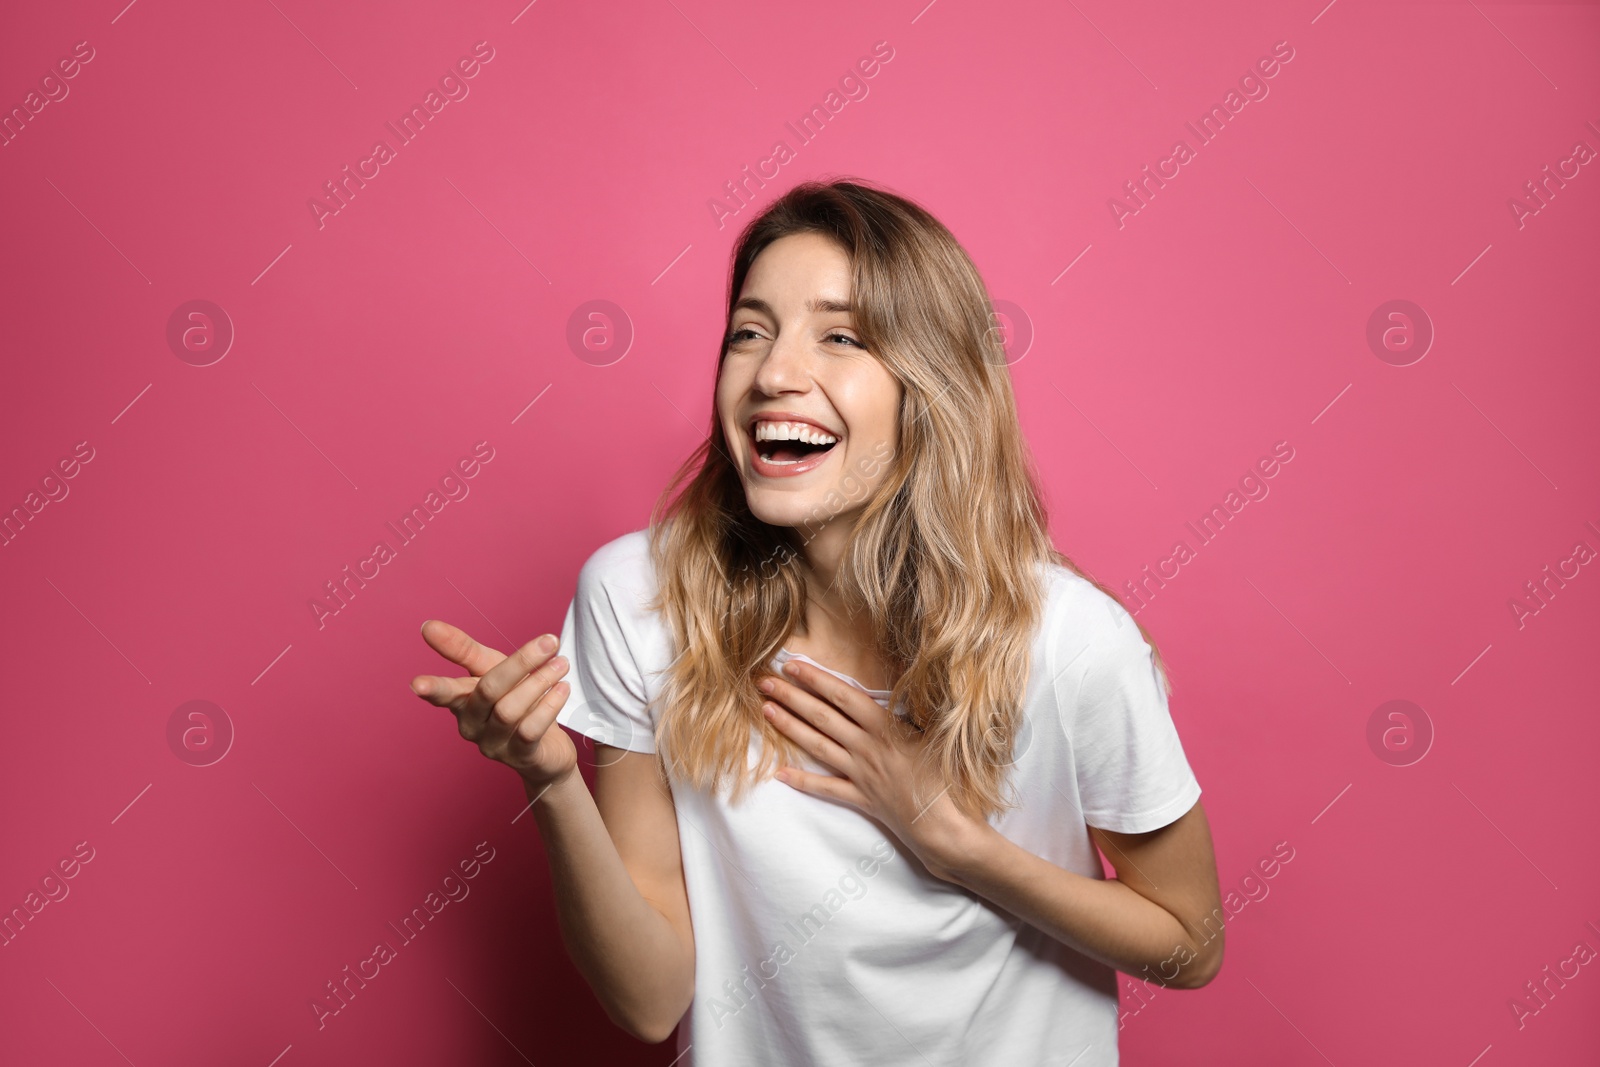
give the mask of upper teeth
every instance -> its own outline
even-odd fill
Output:
[[[797,440],[814,445],[824,445],[836,443],[837,437],[804,423],[792,422],[758,421],[755,426],[755,437],[757,441]]]

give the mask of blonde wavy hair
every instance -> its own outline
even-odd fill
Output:
[[[912,201],[855,180],[799,183],[744,227],[733,250],[727,301],[729,320],[753,261],[782,236],[811,231],[833,239],[851,260],[853,321],[863,343],[903,386],[896,447],[882,482],[851,532],[835,584],[852,614],[864,612],[893,683],[892,707],[903,702],[960,810],[980,819],[1016,805],[1003,786],[1021,719],[1033,636],[1042,616],[1045,586],[1036,567],[1056,562],[1112,593],[1053,547],[1034,467],[1020,430],[1005,352],[985,285],[967,253],[943,224]],[[648,542],[659,588],[651,605],[669,624],[676,659],[666,671],[656,742],[665,768],[699,789],[717,789],[731,779],[733,801],[782,762],[797,763],[800,750],[763,717],[757,683],[804,616],[806,590],[801,530],[765,524],[751,513],[713,401],[710,435],[680,466],[652,510]],[[751,728],[765,741],[757,767],[747,766]],[[728,352],[725,330],[718,365]]]

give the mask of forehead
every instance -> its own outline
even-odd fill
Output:
[[[746,298],[755,298],[770,308],[816,312],[847,310],[852,288],[851,262],[844,249],[831,239],[821,234],[807,232],[781,237],[763,249],[752,263],[741,288],[739,306],[746,304]]]

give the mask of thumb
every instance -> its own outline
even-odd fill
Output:
[[[421,635],[426,643],[446,659],[462,667],[475,677],[481,677],[505,659],[506,655],[475,640],[459,628],[440,620],[429,619],[422,624]]]

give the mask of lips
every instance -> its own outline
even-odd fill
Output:
[[[797,476],[816,469],[826,462],[843,438],[843,434],[813,419],[791,412],[759,412],[747,424],[746,440],[748,444],[751,469],[759,476],[766,478],[783,478]],[[771,452],[781,451],[773,442],[756,442],[756,428],[760,422],[788,422],[805,424],[836,438],[835,443],[794,460],[786,461],[765,459],[760,452],[763,445]]]

